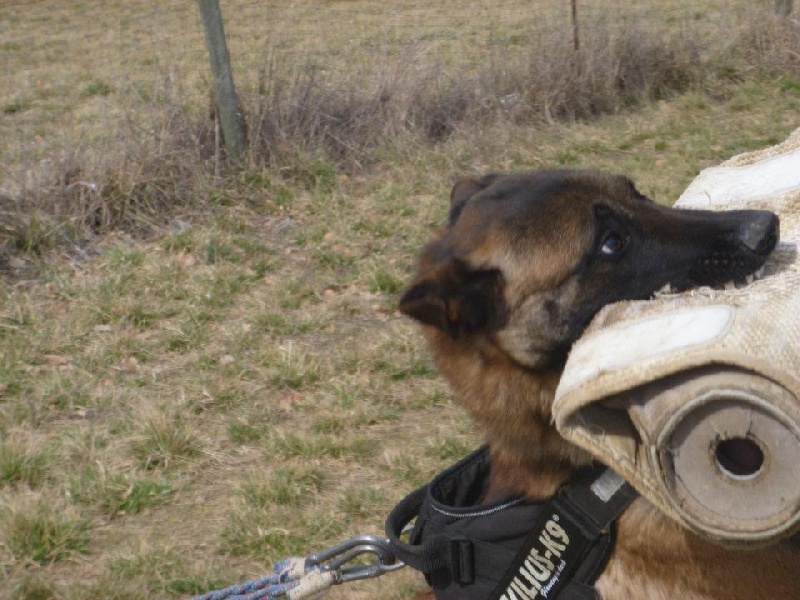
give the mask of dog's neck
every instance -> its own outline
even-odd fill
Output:
[[[557,368],[539,372],[521,366],[491,344],[462,343],[432,328],[428,335],[441,373],[446,377],[458,396],[458,400],[470,413],[484,434],[492,460],[490,487],[485,498],[486,503],[520,495],[532,498],[550,497],[576,470],[591,463],[592,459],[586,452],[563,439],[553,426],[551,408],[560,374]]]
[[[492,461],[490,486],[484,499],[485,504],[522,495],[529,498],[544,498],[552,496],[573,475],[576,470],[591,463],[591,458],[583,451],[565,441],[551,424],[523,417],[518,419],[519,429],[525,429],[526,436],[511,440],[511,436],[498,437],[497,432],[484,427]]]

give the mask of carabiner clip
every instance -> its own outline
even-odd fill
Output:
[[[405,564],[397,560],[392,551],[388,540],[372,535],[359,535],[335,545],[328,549],[308,556],[305,560],[305,570],[317,569],[324,571],[333,571],[337,573],[336,584],[357,580],[372,578],[403,568]],[[373,562],[366,564],[346,565],[364,554],[371,554],[374,558]]]

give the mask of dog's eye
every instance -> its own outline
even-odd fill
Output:
[[[627,238],[615,232],[610,232],[605,236],[601,245],[601,252],[605,255],[610,256],[614,256],[620,253],[627,245]]]

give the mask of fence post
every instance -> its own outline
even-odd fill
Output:
[[[215,97],[225,144],[229,157],[233,162],[240,163],[245,149],[245,127],[243,115],[239,104],[233,80],[230,62],[230,58],[225,35],[223,22],[218,0],[197,0],[198,7],[202,18],[214,82]]]
[[[793,0],[775,0],[775,6],[776,12],[779,16],[784,17],[788,17],[792,13],[793,9]]]
[[[578,53],[580,50],[580,39],[579,28],[578,11],[577,0],[571,0],[571,13],[573,33],[573,43],[575,52]]]

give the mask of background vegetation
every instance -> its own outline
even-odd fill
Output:
[[[209,75],[201,30],[193,2],[132,0],[92,4],[42,0],[5,6],[0,17],[0,53],[4,64],[0,97],[0,599],[178,598],[262,574],[277,558],[310,552],[357,533],[381,533],[385,514],[402,496],[480,443],[436,372],[415,327],[396,314],[396,302],[418,250],[446,215],[449,187],[462,175],[557,165],[596,167],[627,173],[653,198],[670,204],[701,169],[740,152],[777,143],[800,124],[800,29],[796,15],[776,18],[773,2],[579,2],[578,49],[567,3],[552,0],[375,4],[364,0],[222,3],[248,128],[248,155],[242,170],[227,168],[209,105]],[[423,582],[411,572],[335,590],[333,598],[408,598]]]

